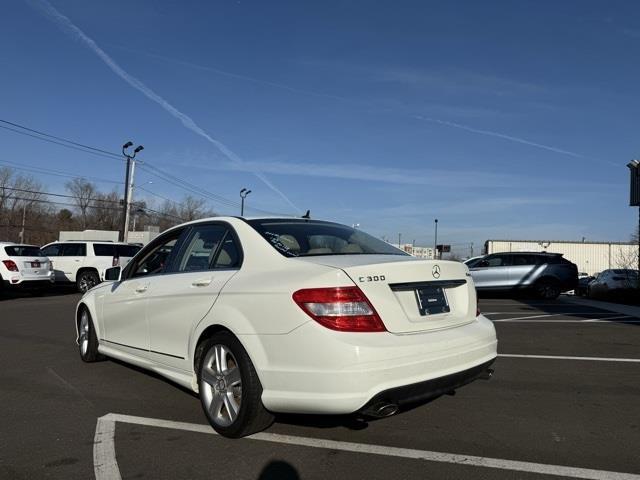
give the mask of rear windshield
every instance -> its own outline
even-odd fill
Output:
[[[121,257],[133,257],[140,249],[140,247],[135,245],[126,245],[104,244],[94,244],[93,246],[95,255],[98,256]]]
[[[9,246],[5,247],[5,251],[8,256],[33,257],[39,257],[44,256],[41,251],[39,247],[31,246],[16,245],[14,246]]]
[[[256,230],[278,251],[285,256],[292,257],[332,255],[360,255],[364,254],[409,255],[383,241],[361,231],[344,225],[327,222],[296,220],[272,220],[249,220],[248,223]]]

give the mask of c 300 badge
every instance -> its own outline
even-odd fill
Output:
[[[438,278],[439,278],[441,273],[440,268],[440,266],[436,264],[436,265],[433,266],[432,271],[432,276],[437,279]]]

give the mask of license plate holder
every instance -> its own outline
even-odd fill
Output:
[[[41,267],[41,263],[38,261],[34,261],[36,262],[31,262],[31,268],[39,268]]]
[[[445,292],[443,288],[438,286],[429,286],[416,289],[415,292],[420,315],[425,316],[451,312],[448,304]]]

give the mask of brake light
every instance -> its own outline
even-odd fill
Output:
[[[347,332],[381,332],[387,331],[381,319],[362,291],[357,287],[347,287],[323,288],[304,289],[296,291],[292,297],[301,309],[317,322],[332,330]]]
[[[19,270],[16,264],[13,260],[3,260],[2,262],[9,271],[14,272],[18,272]]]

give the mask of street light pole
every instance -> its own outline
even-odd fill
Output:
[[[401,248],[401,233],[398,233],[398,248]]]
[[[435,219],[435,227],[434,246],[434,259],[437,259],[438,256],[437,251],[437,241],[438,223],[438,219]]]
[[[244,206],[246,196],[252,192],[251,191],[245,188],[244,188],[240,190],[241,204],[241,216],[244,216]]]
[[[135,148],[132,155],[127,153],[126,150],[134,144],[130,141],[123,145],[122,150],[123,155],[125,156],[127,160],[125,184],[123,222],[121,240],[126,243],[128,239],[128,234],[130,215],[130,208],[132,200],[135,168],[135,160],[136,154],[145,148],[141,145]]]

